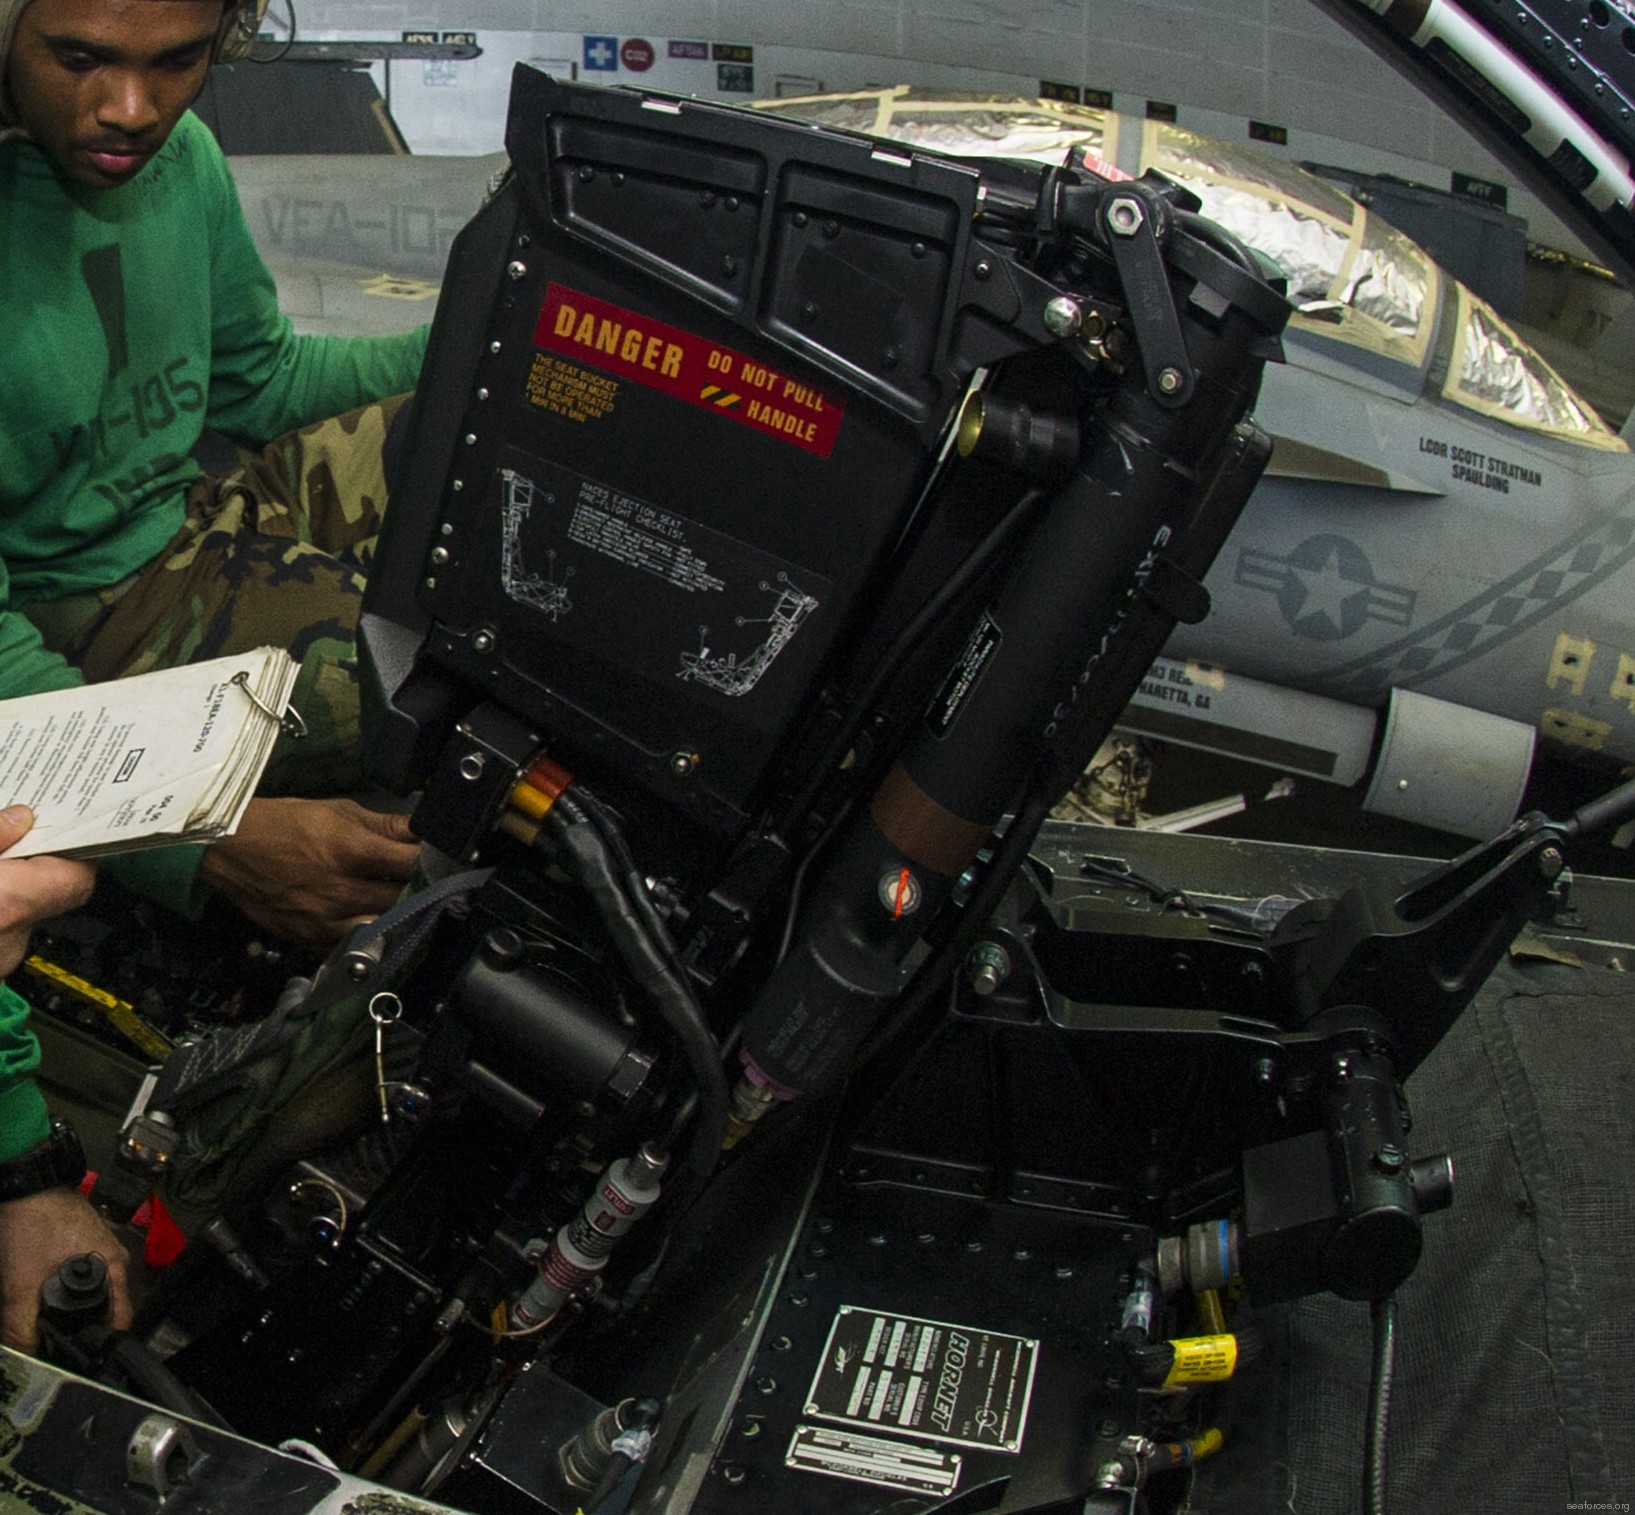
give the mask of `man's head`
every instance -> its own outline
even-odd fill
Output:
[[[0,0],[1,117],[28,135],[66,176],[93,187],[111,187],[132,178],[165,141],[201,88],[211,61],[243,51],[266,0],[7,0]]]

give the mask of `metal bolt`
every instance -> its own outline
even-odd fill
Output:
[[[809,224],[810,217],[805,211],[796,211],[792,217],[793,225],[797,228],[803,228]]]
[[[802,1293],[796,1293],[788,1296],[788,1303],[795,1308],[805,1308],[809,1303],[809,1296]]]
[[[1275,1074],[1275,1064],[1272,1058],[1263,1057],[1255,1061],[1254,1068],[1254,1075],[1261,1084],[1269,1084],[1273,1081]]]
[[[454,535],[454,525],[450,522],[442,522],[439,528],[440,535],[447,537]]]
[[[1054,1270],[1054,1277],[1059,1280],[1070,1280],[1074,1275],[1074,1271],[1072,1267],[1067,1265],[1058,1265]]]
[[[432,550],[430,555],[432,563],[439,566],[447,563],[451,557],[447,547],[439,546]]]
[[[514,260],[507,264],[507,276],[514,281],[524,278],[528,272],[527,266],[519,260]]]
[[[1116,235],[1123,237],[1133,236],[1139,231],[1146,219],[1144,210],[1139,201],[1129,197],[1119,197],[1110,203],[1107,213],[1107,219],[1110,230]]]
[[[831,240],[838,237],[840,229],[838,222],[832,219],[828,219],[823,224],[822,231],[825,238]]]
[[[747,1439],[755,1439],[762,1434],[763,1427],[761,1422],[757,1420],[749,1420],[744,1423],[741,1432],[742,1436]]]
[[[1096,1474],[1096,1489],[1104,1491],[1120,1489],[1126,1480],[1126,1471],[1121,1461],[1110,1460],[1101,1465]]]
[[[979,281],[987,281],[992,275],[992,265],[985,260],[977,264],[974,269],[974,276]]]
[[[1065,295],[1060,295],[1048,301],[1043,314],[1044,325],[1053,336],[1064,339],[1074,336],[1080,329],[1083,322],[1083,310],[1076,301]]]
[[[791,1350],[794,1342],[786,1334],[771,1340],[770,1347],[772,1351],[782,1353]]]
[[[729,278],[736,275],[739,266],[736,257],[729,255],[722,258],[721,266],[722,275]]]
[[[911,245],[910,251],[913,258],[917,259],[921,259],[926,256],[928,249],[926,243],[917,241]]]
[[[967,1241],[966,1246],[966,1250],[970,1253],[980,1253],[984,1248],[983,1242],[979,1239],[972,1239]]]
[[[583,183],[588,183],[594,181],[595,177],[595,168],[588,164],[581,165],[577,172],[578,179]]]
[[[867,1239],[869,1245],[876,1247],[883,1247],[887,1245],[888,1239],[886,1235],[882,1232],[877,1231],[871,1234]]]
[[[472,642],[473,648],[477,651],[483,653],[491,651],[496,643],[492,632],[485,630],[480,630],[473,635]]]
[[[480,778],[486,766],[485,757],[481,752],[467,754],[459,763],[459,772],[464,780],[474,782]]]
[[[1397,787],[1399,792],[1405,792],[1409,787],[1409,779],[1403,778],[1398,781]]]
[[[360,982],[368,978],[371,972],[371,965],[366,961],[359,959],[351,962],[347,968],[348,975],[352,980]]]
[[[502,343],[498,340],[494,340],[490,342],[488,349],[491,354],[498,354],[502,349]]]
[[[802,305],[800,314],[803,320],[810,321],[815,319],[818,313],[818,308],[815,302],[807,301]]]
[[[777,1380],[769,1376],[764,1376],[757,1379],[755,1383],[756,1392],[764,1396],[769,1396],[777,1392],[778,1386]]]
[[[672,773],[678,777],[687,777],[693,770],[696,761],[695,756],[684,752],[677,752],[672,757],[669,765]]]
[[[478,439],[476,433],[466,433],[463,439],[464,445],[468,446],[474,446]]]
[[[424,587],[429,590],[435,590],[437,586],[437,581],[435,577],[428,577],[424,582]]]
[[[1159,372],[1158,379],[1158,387],[1161,393],[1168,395],[1174,395],[1181,390],[1185,381],[1184,376],[1178,368],[1166,367]]]
[[[1565,865],[1565,857],[1561,850],[1554,846],[1547,846],[1539,852],[1538,863],[1541,874],[1547,880],[1554,880],[1560,875]]]
[[[724,1463],[720,1470],[722,1479],[728,1484],[736,1487],[743,1484],[747,1477],[747,1470],[743,1465],[736,1463]]]
[[[451,488],[453,492],[459,492],[464,490],[464,480],[457,478],[452,481]]]
[[[1000,943],[985,940],[974,947],[966,959],[967,981],[973,993],[982,997],[992,994],[1008,977],[1012,969],[1011,957]]]
[[[1401,1172],[1407,1162],[1407,1155],[1401,1148],[1389,1143],[1381,1146],[1373,1155],[1373,1164],[1381,1172],[1389,1175]]]
[[[476,396],[479,401],[487,401],[490,396],[490,391],[485,387],[479,387],[476,392]]]

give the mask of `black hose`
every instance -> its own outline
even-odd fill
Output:
[[[851,703],[848,717],[828,743],[805,792],[786,810],[777,830],[787,839],[803,823],[832,771],[851,747],[858,728],[879,695],[952,604],[988,569],[1014,534],[1036,515],[1049,495],[1037,485],[1027,490],[904,628],[878,660],[866,684]]]
[[[614,1492],[637,1458],[628,1452],[616,1450],[597,1485],[580,1504],[584,1515],[595,1515],[604,1503]],[[662,1414],[663,1404],[655,1398],[645,1398],[636,1402],[630,1423],[621,1429],[620,1437],[645,1432],[650,1435]]]
[[[1563,829],[1569,838],[1581,835],[1590,835],[1623,819],[1635,811],[1635,780],[1631,780],[1578,809],[1564,825]]]
[[[1259,279],[1264,277],[1261,267],[1250,248],[1240,239],[1217,223],[1195,213],[1176,211],[1175,220],[1179,227],[1232,261],[1253,277]]]
[[[783,963],[791,947],[807,876],[814,862],[838,833],[855,808],[855,799],[849,799],[836,809],[835,813],[801,859],[795,870],[790,884],[783,928],[774,961],[774,965]]]
[[[719,1155],[728,1117],[728,1090],[718,1047],[688,982],[673,967],[673,951],[650,931],[650,919],[631,898],[608,844],[581,807],[565,795],[557,800],[546,817],[546,831],[567,857],[627,967],[675,1037],[698,1094],[699,1112],[685,1164],[695,1185],[708,1177]]]
[[[1371,1309],[1373,1325],[1372,1369],[1364,1448],[1364,1515],[1384,1515],[1386,1507],[1387,1445],[1390,1401],[1394,1374],[1395,1325],[1397,1305],[1393,1296],[1373,1301]]]
[[[648,890],[645,877],[614,814],[592,793],[580,786],[567,796],[570,807],[577,804],[605,842],[624,874],[626,893],[657,947],[664,953],[672,971],[684,984],[691,984],[667,926],[654,904]]]

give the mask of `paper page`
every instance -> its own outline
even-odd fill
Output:
[[[255,705],[246,689],[232,682],[234,674],[244,673],[250,689],[276,695],[266,703],[282,712],[295,666],[282,650],[262,649],[253,653],[0,703],[0,806],[24,802],[36,812],[36,826],[6,856],[127,849],[192,834],[200,818],[200,802],[214,795],[217,814],[202,817],[218,829],[237,819],[277,734],[277,721]],[[270,659],[287,665],[288,678],[266,679]],[[245,746],[261,760],[250,767],[242,762]],[[225,794],[219,784],[225,774],[232,781]]]

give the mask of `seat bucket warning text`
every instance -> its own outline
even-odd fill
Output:
[[[535,332],[535,344],[708,410],[821,457],[829,457],[844,417],[844,406],[829,394],[694,333],[679,329],[556,283],[549,285]]]

